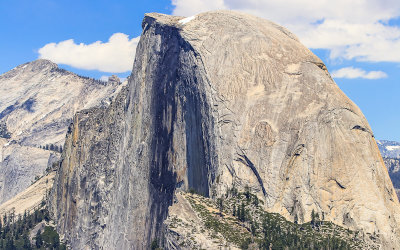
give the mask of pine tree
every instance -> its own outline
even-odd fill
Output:
[[[314,226],[315,224],[315,213],[314,208],[311,213],[311,225]]]
[[[7,225],[8,223],[7,224],[8,220],[6,212],[3,216],[3,221],[4,225]]]
[[[250,199],[250,190],[249,186],[246,185],[245,190],[245,195],[248,202]]]
[[[15,247],[13,239],[10,234],[9,236],[8,234],[6,241],[6,245],[5,249],[15,249]]]
[[[23,236],[23,241],[24,243],[23,248],[28,250],[31,249],[32,249],[30,241],[27,233],[26,232]]]
[[[259,200],[257,196],[254,196],[254,199],[253,204],[257,207],[259,204]]]
[[[252,220],[251,225],[251,232],[254,237],[256,233],[256,227],[254,222]]]
[[[240,212],[240,218],[239,218],[243,223],[245,220],[245,206],[243,202],[242,201]]]
[[[219,209],[220,216],[222,216],[223,206],[223,199],[222,198],[218,198],[217,200],[217,204]]]
[[[38,230],[36,235],[36,239],[35,244],[37,248],[39,248],[43,245],[43,241],[42,239],[40,230]]]

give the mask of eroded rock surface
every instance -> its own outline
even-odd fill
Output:
[[[45,202],[45,199],[52,187],[55,175],[54,170],[41,178],[37,180],[30,186],[26,189],[16,195],[12,198],[0,205],[0,216],[4,217],[4,214],[10,215],[9,214],[13,213],[17,216],[23,216],[25,212],[31,213],[40,206],[42,202]]]
[[[143,32],[137,49],[135,62],[127,89],[121,92],[110,106],[79,112],[68,132],[62,165],[57,175],[50,203],[60,233],[64,235],[73,249],[121,248],[146,249],[153,239],[161,237],[162,225],[177,189],[190,190],[215,198],[222,196],[233,186],[242,191],[247,185],[264,203],[264,209],[281,214],[290,220],[309,221],[312,210],[324,215],[325,219],[347,228],[380,235],[383,248],[398,248],[400,206],[369,125],[359,108],[346,97],[332,79],[320,59],[301,44],[295,36],[285,29],[271,22],[252,16],[230,11],[209,12],[186,18],[157,14],[146,14],[143,23]]]
[[[29,186],[36,177],[43,175],[46,168],[59,159],[59,154],[53,150],[40,149],[52,146],[58,149],[64,144],[67,129],[76,111],[100,105],[107,106],[113,96],[122,86],[118,78],[113,77],[112,81],[104,82],[80,76],[60,68],[55,64],[47,60],[41,59],[21,65],[0,76],[0,204],[6,201]]]
[[[383,158],[391,179],[394,187],[396,191],[397,196],[400,197],[400,158]]]
[[[394,187],[396,191],[398,197],[400,197],[400,143],[393,141],[381,140],[377,140],[377,143],[383,158],[385,164]]]

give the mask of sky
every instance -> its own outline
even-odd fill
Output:
[[[354,1],[342,0],[331,1],[325,0],[156,0],[133,1],[129,0],[9,0],[0,0],[0,74],[26,62],[42,58],[50,59],[61,67],[81,75],[104,79],[113,74],[123,78],[128,76],[132,68],[136,48],[141,32],[141,22],[145,13],[156,12],[185,16],[191,16],[204,11],[219,9],[230,9],[245,12],[268,19],[286,27],[299,37],[302,42],[323,60],[335,81],[348,97],[359,106],[368,120],[376,138],[380,139],[400,141],[400,100],[400,0],[358,0]]]

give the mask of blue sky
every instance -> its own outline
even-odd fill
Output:
[[[299,36],[300,40],[323,60],[339,86],[361,109],[367,118],[377,139],[383,139],[400,141],[400,113],[399,109],[400,81],[400,0],[390,0],[337,1],[293,0],[165,0],[151,1],[71,0],[0,0],[0,74],[5,72],[20,64],[42,57],[51,59],[62,67],[82,75],[98,78],[116,73],[120,77],[128,76],[133,62],[134,50],[141,32],[141,23],[144,13],[157,12],[187,16],[211,9],[232,9],[248,12],[268,19],[283,25]]]

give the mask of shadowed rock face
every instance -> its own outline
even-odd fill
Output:
[[[176,189],[191,189],[213,198],[223,195],[232,185],[242,190],[247,186],[265,202],[265,209],[279,213],[291,220],[308,221],[312,210],[324,215],[325,219],[350,228],[380,234],[385,248],[400,246],[398,240],[399,204],[369,125],[359,109],[340,90],[331,78],[323,63],[298,41],[296,37],[283,28],[260,18],[229,11],[206,12],[189,19],[158,14],[146,14],[143,23],[143,32],[137,50],[133,70],[126,90],[122,91],[108,108],[87,110],[78,113],[67,135],[62,164],[55,181],[50,204],[60,231],[74,248],[147,248],[152,239],[159,237],[163,221],[166,217]]]

